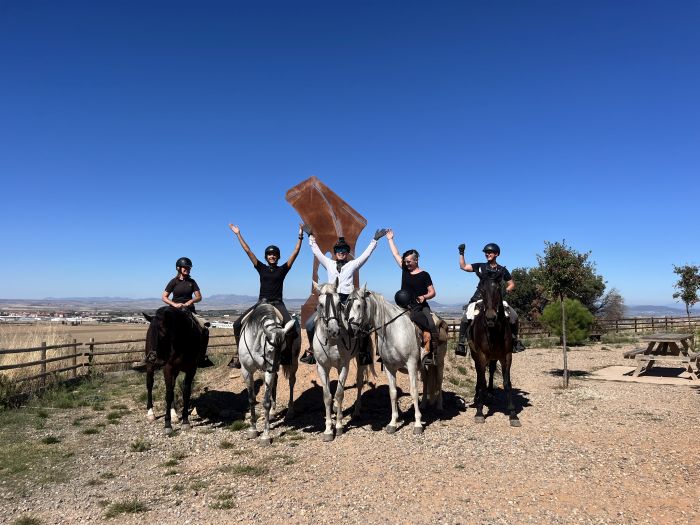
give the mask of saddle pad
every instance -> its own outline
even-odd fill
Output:
[[[483,301],[479,299],[477,302],[471,303],[467,306],[466,313],[466,318],[469,320],[474,320],[475,316],[479,314],[480,310],[478,308],[482,305]],[[506,318],[510,318],[511,308],[505,300],[503,302],[505,313]]]

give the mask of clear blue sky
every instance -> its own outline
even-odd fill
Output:
[[[257,275],[227,226],[234,221],[258,256],[268,243],[281,245],[284,260],[296,241],[297,215],[283,198],[287,189],[314,174],[368,218],[368,226],[358,242],[363,249],[377,227],[394,227],[398,249],[416,248],[435,283],[440,303],[461,303],[472,293],[477,279],[459,270],[456,245],[466,241],[469,262],[482,260],[481,247],[492,240],[503,247],[500,262],[509,268],[534,266],[547,241],[565,240],[578,251],[591,251],[599,273],[632,304],[672,304],[673,264],[700,263],[699,209],[700,120],[700,2],[599,1],[457,2],[304,1],[188,2],[64,2],[19,0],[0,3],[0,174],[2,181],[3,298],[106,296],[157,297],[174,271],[174,261],[183,254],[194,259],[194,274],[205,296],[222,293],[257,294]],[[391,296],[401,282],[385,238],[360,274],[369,287]],[[285,297],[305,297],[309,292],[312,256],[306,242],[285,286]]]

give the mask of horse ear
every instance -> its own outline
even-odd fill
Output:
[[[315,292],[320,294],[321,289],[316,281],[312,281],[313,289]]]
[[[154,317],[144,312],[142,312],[143,315],[146,320],[150,323],[153,319]]]

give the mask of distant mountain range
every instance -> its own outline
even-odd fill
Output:
[[[58,310],[81,311],[127,311],[150,310],[156,309],[163,305],[160,298],[149,298],[137,299],[117,297],[68,297],[62,298],[28,299],[0,299],[0,309],[13,310]],[[215,310],[239,310],[246,309],[257,301],[257,297],[253,296],[232,294],[219,294],[206,297],[198,307],[200,311]],[[685,315],[685,309],[681,307],[675,307],[651,305],[640,305],[636,306],[626,306],[624,314],[628,317],[677,317]],[[430,301],[432,309],[437,312],[458,314],[462,308],[462,304],[445,304]],[[286,298],[285,303],[289,309],[298,311],[307,299]]]

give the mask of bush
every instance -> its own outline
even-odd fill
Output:
[[[564,308],[566,316],[567,338],[567,342],[572,343],[582,343],[588,338],[590,326],[595,318],[586,307],[578,301],[573,299],[564,299]],[[542,324],[546,326],[555,334],[560,337],[562,336],[562,326],[561,303],[557,301],[548,305],[544,310],[540,320]]]

